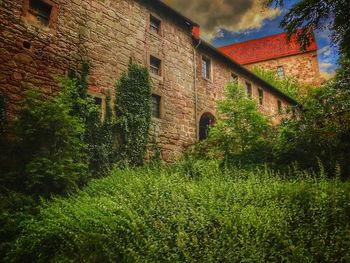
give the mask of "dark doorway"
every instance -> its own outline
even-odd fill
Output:
[[[209,131],[209,127],[215,124],[215,118],[212,114],[208,113],[204,113],[201,117],[200,119],[199,126],[199,140],[203,140],[207,138],[208,136]]]

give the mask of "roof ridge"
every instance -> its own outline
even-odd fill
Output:
[[[287,42],[287,33],[285,32],[280,33],[263,37],[249,40],[243,42],[233,43],[229,45],[218,47],[218,49],[237,61],[242,64],[248,64],[287,56],[300,54],[308,52],[315,51],[318,49],[316,39],[311,39],[310,45],[304,50],[301,49],[301,45],[298,41],[296,36],[292,36],[291,40]],[[284,43],[284,39],[286,40]]]

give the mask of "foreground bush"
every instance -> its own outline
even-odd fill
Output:
[[[334,180],[318,179],[305,175],[289,181],[265,171],[247,171],[239,170],[221,173],[216,164],[209,165],[198,162],[158,171],[144,169],[134,170],[117,170],[109,177],[94,181],[78,194],[67,199],[56,199],[53,203],[42,209],[37,219],[24,221],[25,231],[17,241],[7,260],[18,262],[162,262],[244,262],[286,261],[299,262],[350,262],[350,232],[350,183]]]

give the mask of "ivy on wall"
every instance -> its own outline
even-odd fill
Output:
[[[151,87],[148,69],[130,61],[127,72],[123,73],[116,85],[116,99],[115,108],[117,127],[119,138],[121,159],[134,166],[138,166],[143,164],[148,138],[151,116]]]
[[[105,102],[106,116],[104,120],[101,120],[101,109],[94,102],[94,98],[88,95],[88,77],[90,73],[90,67],[88,62],[84,62],[81,69],[80,74],[73,70],[69,72],[69,79],[74,81],[76,85],[75,93],[72,93],[69,99],[76,102],[72,108],[72,114],[79,117],[83,120],[85,126],[85,130],[83,138],[83,141],[86,145],[89,158],[89,170],[95,177],[99,175],[104,175],[108,173],[117,159],[117,136],[115,127],[115,123],[110,105],[110,97],[107,95]]]

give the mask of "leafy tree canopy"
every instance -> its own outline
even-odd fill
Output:
[[[291,77],[287,77],[283,79],[279,79],[274,71],[268,70],[263,69],[259,67],[255,67],[254,69],[253,67],[253,72],[261,78],[287,95],[291,97],[296,100],[299,100],[307,94],[307,92],[313,87],[303,84],[299,83],[296,79]]]

